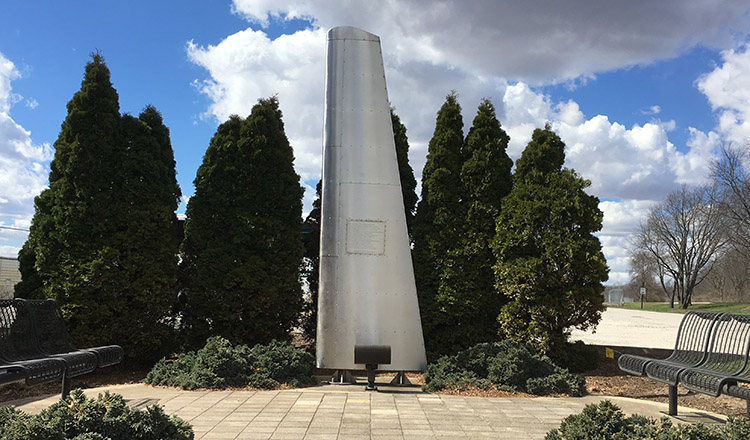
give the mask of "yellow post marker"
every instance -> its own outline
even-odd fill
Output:
[[[614,350],[613,350],[609,348],[605,348],[605,357],[608,358],[614,359]]]

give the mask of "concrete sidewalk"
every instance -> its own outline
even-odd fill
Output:
[[[169,388],[157,388],[141,384],[131,384],[85,390],[90,398],[105,390],[122,395],[131,406],[141,408],[154,404],[162,405],[167,413],[179,416],[192,425],[197,439],[243,439],[316,440],[467,439],[543,439],[549,430],[557,427],[566,416],[580,412],[585,406],[608,398],[629,414],[636,413],[657,419],[666,415],[667,404],[618,397],[590,396],[579,398],[491,398],[425,394],[417,387],[392,387],[379,383],[380,392],[366,392],[363,385],[329,385],[285,391],[185,391]],[[720,423],[726,420],[723,416],[681,407],[678,418],[672,418],[675,423],[686,422]],[[3,403],[33,414],[59,400],[59,395]]]
[[[583,332],[575,329],[571,334],[571,341],[580,340],[591,345],[636,347],[666,349],[674,349],[676,337],[683,314],[624,309],[612,307],[608,307],[602,314],[602,319],[596,329]]]

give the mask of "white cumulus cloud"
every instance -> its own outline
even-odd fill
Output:
[[[698,88],[705,94],[712,106],[719,114],[719,130],[729,141],[743,144],[750,139],[750,45],[746,45],[739,50],[730,49],[722,52],[723,64],[700,78],[697,82]]]
[[[687,151],[681,152],[669,141],[668,132],[674,129],[674,122],[650,122],[629,128],[601,114],[586,118],[575,101],[553,103],[550,98],[534,90],[524,82],[507,86],[500,106],[505,110],[501,121],[511,138],[508,151],[515,161],[531,138],[532,131],[548,122],[566,144],[566,166],[573,169],[592,182],[589,192],[605,200],[599,205],[604,213],[603,229],[598,235],[611,270],[609,283],[620,283],[628,281],[628,235],[634,231],[654,200],[659,200],[685,183],[705,183],[712,152],[719,139],[715,132],[704,133],[692,128]]]
[[[23,229],[27,229],[30,219],[33,214],[33,198],[46,187],[49,170],[49,163],[53,155],[51,147],[47,144],[38,145],[33,143],[30,133],[12,119],[10,112],[13,104],[19,101],[20,97],[12,93],[11,82],[21,76],[14,64],[0,53],[0,225]],[[0,256],[15,256],[24,240],[27,232],[0,228]]]
[[[574,4],[553,0],[537,2],[499,2],[492,0],[448,0],[437,2],[430,0],[391,0],[384,2],[347,0],[233,0],[233,11],[267,27],[270,19],[306,19],[325,29],[342,25],[356,26],[384,37],[384,50],[401,59],[419,60],[466,70],[480,76],[498,76],[532,83],[574,79],[598,72],[672,56],[696,44],[726,47],[731,41],[733,31],[744,32],[750,23],[745,0],[694,0],[687,3],[681,0],[611,2],[604,4],[599,0],[581,0]]]
[[[278,94],[286,129],[296,155],[296,169],[306,182],[305,211],[309,211],[313,187],[320,174],[326,29],[340,25],[354,25],[381,36],[389,97],[408,130],[411,163],[419,182],[436,116],[447,92],[457,90],[467,131],[482,97],[489,97],[495,104],[500,122],[511,138],[508,153],[517,160],[534,130],[549,122],[567,145],[566,165],[593,182],[589,192],[603,199],[604,227],[600,235],[611,270],[610,282],[627,282],[627,237],[650,205],[684,183],[703,183],[712,152],[726,132],[745,129],[749,97],[729,97],[750,79],[748,50],[723,52],[725,64],[696,83],[722,117],[719,131],[706,133],[691,128],[687,147],[677,149],[668,136],[676,127],[675,121],[650,120],[628,127],[602,114],[584,115],[576,101],[554,102],[536,87],[555,83],[576,84],[594,80],[597,73],[679,55],[694,46],[730,47],[734,32],[748,29],[750,5],[741,0],[650,1],[642,0],[603,7],[598,0],[585,0],[574,9],[564,2],[548,0],[542,5],[527,2],[392,0],[387,2],[290,0],[233,0],[233,11],[249,20],[249,28],[231,35],[215,45],[188,44],[189,59],[208,70],[208,78],[197,80],[196,87],[212,100],[207,114],[222,123],[232,113],[247,115],[257,99]],[[264,30],[273,21],[304,19],[311,27],[272,40]],[[654,118],[661,113],[660,105],[653,105],[641,113]],[[737,86],[727,88],[728,77],[738,80]]]
[[[321,158],[322,107],[324,80],[325,34],[324,30],[303,30],[290,35],[284,35],[271,41],[264,32],[248,29],[229,36],[215,46],[200,46],[192,42],[188,44],[188,55],[193,62],[207,69],[210,75],[209,79],[196,83],[197,87],[211,99],[210,115],[223,122],[233,113],[246,117],[259,98],[267,98],[277,94],[284,119],[287,136],[295,149],[297,171],[306,181],[320,174]]]

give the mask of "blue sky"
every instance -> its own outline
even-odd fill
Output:
[[[715,147],[724,142],[744,143],[750,136],[750,42],[750,5],[740,0],[670,0],[609,3],[605,9],[599,0],[521,2],[396,0],[385,3],[345,0],[130,1],[126,3],[74,0],[64,2],[11,0],[0,6],[0,226],[26,229],[33,212],[33,196],[43,189],[53,145],[66,112],[66,103],[78,89],[89,54],[100,49],[112,73],[112,81],[119,94],[121,111],[137,114],[148,103],[160,110],[171,133],[180,184],[186,197],[193,193],[192,180],[217,125],[233,113],[247,115],[257,99],[278,94],[288,135],[295,150],[297,169],[307,187],[306,209],[319,176],[323,105],[325,30],[336,25],[354,25],[381,36],[390,99],[406,125],[412,149],[410,159],[419,180],[436,113],[447,93],[458,91],[467,131],[481,98],[490,97],[511,140],[509,152],[515,160],[535,129],[549,121],[568,146],[567,164],[592,181],[591,192],[601,198],[606,221],[600,235],[615,283],[627,281],[627,238],[651,205],[681,185],[703,183]],[[0,255],[13,257],[25,238],[24,232],[0,228]]]

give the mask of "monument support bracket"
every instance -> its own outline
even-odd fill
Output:
[[[390,385],[395,386],[411,386],[412,384],[406,376],[404,371],[399,371],[395,377],[394,377],[390,383]]]
[[[328,384],[335,385],[353,385],[357,384],[356,380],[349,370],[336,370],[330,380]]]

